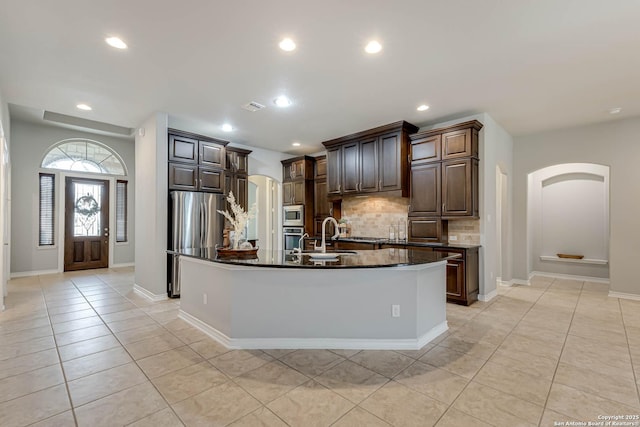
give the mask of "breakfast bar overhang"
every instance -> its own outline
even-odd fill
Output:
[[[445,277],[446,259],[458,255],[407,249],[386,249],[362,251],[338,256],[329,260],[316,260],[309,254],[288,254],[281,251],[259,251],[257,259],[218,259],[213,248],[192,250],[186,249],[180,252],[180,278],[182,287],[180,317],[203,331],[230,349],[418,349],[447,330]]]

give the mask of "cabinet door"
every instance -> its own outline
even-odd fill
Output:
[[[292,196],[294,205],[301,205],[305,204],[305,181],[292,181],[293,194]]]
[[[464,281],[464,261],[455,259],[447,260],[446,273],[446,287],[447,297],[450,299],[458,299],[462,300],[466,299]]]
[[[220,193],[224,191],[224,174],[223,170],[210,168],[198,167],[199,190],[205,192],[220,192]]]
[[[248,155],[243,153],[235,153],[235,172],[243,174],[248,174]]]
[[[360,175],[358,187],[358,192],[378,192],[378,161],[377,138],[373,138],[368,140],[360,141],[359,146],[359,169]]]
[[[171,162],[178,162],[196,164],[198,160],[198,142],[197,140],[175,135],[169,135],[169,155],[168,160]]]
[[[293,201],[294,182],[284,182],[282,187],[283,191],[283,205],[286,205],[285,206],[294,204]]]
[[[327,172],[327,161],[326,156],[316,157],[314,178],[315,179],[322,178],[326,178]]]
[[[358,192],[360,178],[359,169],[359,143],[357,142],[344,144],[342,148],[342,194],[354,193]]]
[[[324,218],[330,215],[331,208],[331,204],[328,199],[327,188],[327,184],[326,180],[318,180],[314,182],[314,217],[320,217]]]
[[[233,180],[235,183],[235,192],[237,201],[243,208],[246,212],[249,208],[248,203],[248,176],[244,174],[235,174]]]
[[[442,134],[442,159],[445,160],[472,156],[472,133],[471,129],[463,129],[461,130],[453,131]]]
[[[384,135],[379,138],[379,154],[380,152],[378,179],[379,177],[379,191],[383,191],[402,190],[402,164],[406,165],[407,159],[402,157],[402,139],[400,133],[391,133],[393,134]]]
[[[434,135],[427,137],[418,139],[411,141],[411,162],[429,162],[441,160],[441,135]]]
[[[225,155],[224,154],[224,146],[216,143],[205,141],[199,141],[200,152],[199,153],[199,165],[214,167],[222,169],[224,166]]]
[[[327,150],[327,190],[328,194],[341,194],[342,160],[342,147],[338,146],[339,147],[333,147]]]
[[[442,163],[442,217],[473,217],[478,215],[477,208],[477,159],[463,159]],[[471,178],[475,173],[475,178]]]
[[[291,171],[292,179],[304,179],[305,175],[305,161],[303,160],[299,160],[294,162],[291,164]]]
[[[197,166],[193,165],[174,163],[169,163],[169,190],[180,190],[197,191]]]
[[[443,222],[438,218],[409,218],[408,225],[408,240],[414,242],[439,242],[442,240],[443,232]]]
[[[440,216],[441,212],[441,164],[439,163],[429,163],[411,166],[410,177],[410,195],[409,216],[415,216],[430,217]]]
[[[376,244],[370,243],[350,242],[340,241],[336,241],[335,246],[336,244],[336,249],[341,250],[372,250],[376,249]]]

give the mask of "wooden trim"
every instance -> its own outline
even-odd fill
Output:
[[[231,146],[227,146],[226,149],[227,152],[232,152],[248,155],[253,151],[245,149]]]
[[[168,134],[186,137],[196,139],[202,141],[213,142],[225,146],[230,143],[228,141],[219,139],[190,132],[180,130],[173,128],[168,128]]]
[[[411,141],[438,134],[459,130],[470,128],[475,129],[473,130],[478,131],[483,128],[483,124],[477,120],[473,120],[441,128],[427,130],[410,135]]]
[[[321,143],[326,147],[328,147],[340,144],[355,139],[360,139],[375,135],[379,135],[396,131],[403,131],[409,133],[414,133],[418,131],[418,127],[405,121],[399,121],[393,123],[362,131],[341,137],[323,142]]]

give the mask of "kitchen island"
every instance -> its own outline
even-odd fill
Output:
[[[295,255],[279,251],[259,251],[256,259],[218,259],[213,248],[180,250],[181,303],[180,317],[202,330],[229,348],[256,349],[297,348],[370,349],[418,349],[447,330],[445,280],[446,260],[459,255],[406,249],[363,250],[339,256],[331,260],[317,260],[307,253]]]

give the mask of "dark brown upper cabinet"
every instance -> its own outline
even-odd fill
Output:
[[[409,216],[428,217],[441,217],[441,164],[437,162],[429,164],[423,164],[412,166],[411,173],[411,188],[409,212]]]
[[[302,156],[282,161],[283,167],[283,182],[301,180],[312,180],[314,173],[313,158],[308,156]]]
[[[225,148],[229,142],[174,129],[169,129],[168,139],[169,181],[169,190],[176,190],[215,192],[225,192],[224,182]]]
[[[225,164],[224,168],[228,171],[234,173],[248,174],[248,157],[251,151],[234,147],[226,147]]]
[[[408,177],[409,165],[409,134],[417,131],[417,127],[409,123],[401,121],[332,140],[323,142],[327,150],[327,191],[330,196],[335,196],[379,192],[385,192],[386,194],[407,197],[409,193],[409,181]]]
[[[327,160],[326,156],[319,156],[315,158],[314,179],[325,178],[326,178],[327,174]]]
[[[429,130],[411,135],[411,166],[410,179],[411,183],[409,217],[452,219],[465,218],[479,218],[478,133],[483,125],[475,120],[443,128]]]

